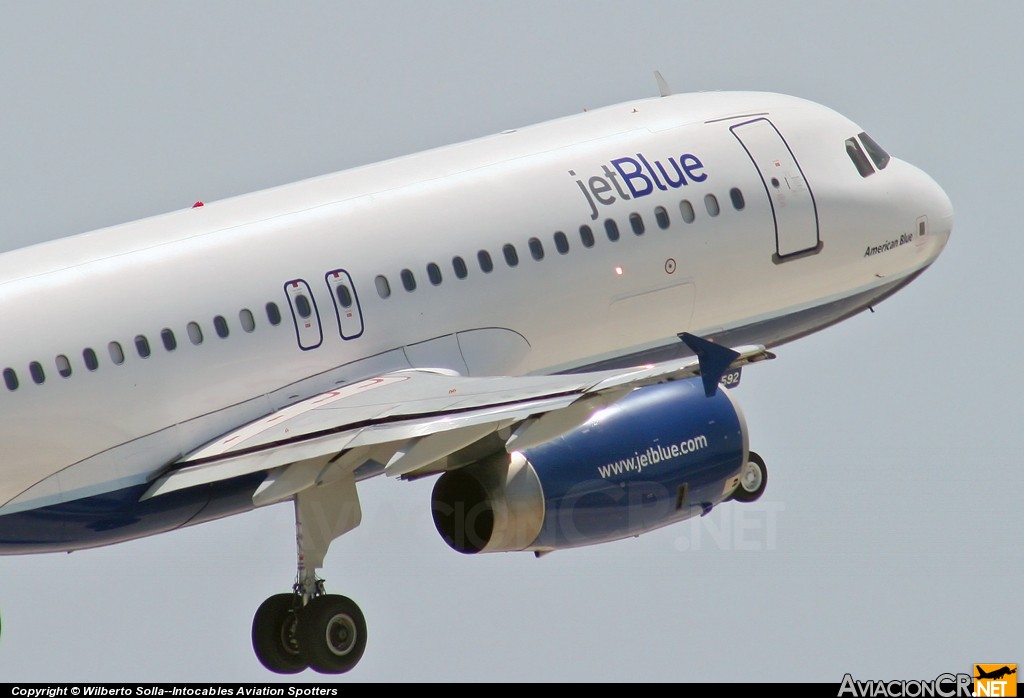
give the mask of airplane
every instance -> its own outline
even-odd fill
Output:
[[[978,673],[974,678],[997,680],[1009,675],[1017,673],[1015,667],[1011,669],[1008,665],[1005,665],[998,669],[988,672],[978,668]]]
[[[437,149],[0,254],[0,314],[5,340],[0,358],[0,555],[74,551],[136,539],[283,502],[294,506],[297,561],[294,587],[266,599],[253,618],[251,639],[256,658],[271,672],[345,673],[357,665],[366,648],[367,624],[355,601],[327,591],[319,573],[331,542],[360,524],[358,482],[380,475],[407,480],[436,476],[430,504],[439,536],[461,554],[528,550],[537,555],[625,538],[762,495],[768,476],[733,393],[743,367],[774,357],[770,350],[870,309],[913,281],[936,260],[952,232],[951,200],[929,175],[890,154],[847,117],[796,96],[752,92],[671,94],[660,81],[661,94]]]

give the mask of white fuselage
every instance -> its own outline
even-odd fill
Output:
[[[927,175],[897,159],[869,177],[859,175],[843,144],[862,130],[835,112],[810,102],[772,94],[718,93],[675,96],[622,104],[522,129],[0,255],[0,316],[4,339],[0,365],[18,380],[15,390],[0,382],[0,515],[143,483],[167,464],[235,427],[337,384],[408,367],[444,367],[475,376],[570,370],[666,347],[680,331],[722,337],[851,299],[879,297],[931,263],[945,244],[953,219],[948,199]],[[813,209],[820,246],[788,255],[785,209],[802,206],[768,186],[734,126],[766,119],[782,135],[803,176],[783,176],[782,186],[813,191]],[[342,308],[328,274],[345,271],[358,304]],[[764,337],[771,344],[836,321],[848,308],[805,327]],[[609,163],[618,160],[626,171],[642,163],[630,182]],[[268,321],[267,304],[274,303],[282,316],[277,326]],[[610,219],[618,226],[619,240],[610,241],[604,223]],[[494,270],[482,272],[478,252],[489,253]],[[93,349],[99,366],[90,371],[82,354]],[[299,294],[311,302],[313,313],[302,319]],[[589,225],[595,242],[585,247],[579,228]],[[519,262],[510,267],[503,249],[512,244]],[[190,340],[190,322],[202,330],[201,344]],[[412,272],[416,290],[406,290],[402,270]],[[645,231],[635,234],[630,214],[639,214]],[[176,348],[165,349],[163,330],[171,330]],[[563,255],[555,236],[561,231],[569,247]],[[466,264],[465,279],[457,274],[456,256]],[[737,211],[732,190],[741,192],[743,208]]]

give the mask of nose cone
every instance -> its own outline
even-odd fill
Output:
[[[919,181],[917,185],[919,193],[917,198],[921,205],[921,213],[927,221],[926,233],[931,245],[931,255],[933,259],[938,256],[947,243],[952,232],[954,215],[951,201],[946,193],[932,177],[920,170],[917,170]]]
[[[954,216],[953,207],[950,199],[943,189],[933,180],[934,189],[933,196],[934,200],[931,207],[934,212],[931,216],[933,220],[934,233],[937,237],[941,237],[943,247],[948,240],[952,232]]]
[[[906,165],[907,176],[904,180],[907,204],[910,208],[905,212],[918,220],[918,229],[914,232],[920,248],[923,247],[929,258],[929,264],[935,260],[946,246],[953,228],[953,206],[942,187],[926,172],[910,165]]]

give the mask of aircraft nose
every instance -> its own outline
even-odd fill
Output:
[[[934,190],[932,194],[931,211],[929,216],[932,221],[933,234],[941,238],[942,246],[944,247],[952,232],[954,216],[952,202],[944,190],[932,180]]]
[[[954,216],[952,202],[940,185],[929,175],[920,169],[914,168],[913,184],[914,194],[912,200],[918,205],[915,214],[918,218],[918,236],[923,235],[926,243],[930,244],[930,255],[932,259],[936,258],[946,245],[952,232]]]

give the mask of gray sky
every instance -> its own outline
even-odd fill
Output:
[[[324,571],[329,590],[354,597],[368,617],[369,647],[351,679],[369,681],[478,680],[839,680],[846,671],[858,678],[929,678],[979,662],[1024,662],[1018,615],[1024,574],[1021,446],[1013,440],[1024,383],[1012,348],[1021,344],[1019,267],[1024,248],[1013,206],[1019,202],[1021,147],[1014,120],[1024,111],[1023,3],[881,2],[408,2],[9,2],[0,3],[0,249],[12,248],[568,114],[658,92],[651,71],[659,68],[676,91],[755,89],[798,95],[827,105],[854,119],[894,154],[927,170],[948,191],[956,211],[955,233],[939,262],[910,287],[869,314],[782,348],[777,361],[747,370],[738,395],[771,477],[764,499],[632,540],[533,559],[528,553],[467,557],[451,552],[434,532],[428,506],[430,484],[376,480],[361,486],[364,525],[334,545]],[[0,558],[0,679],[7,681],[264,681],[272,678],[253,658],[248,638],[253,611],[266,596],[287,590],[294,578],[292,511],[283,505],[188,530],[73,555]],[[306,672],[296,680],[347,681]]]

